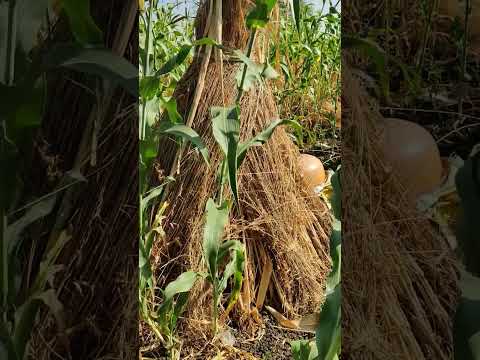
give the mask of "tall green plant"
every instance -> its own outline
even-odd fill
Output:
[[[204,238],[203,242],[204,256],[208,270],[206,280],[211,283],[213,291],[213,330],[216,335],[217,331],[218,311],[222,295],[228,285],[228,281],[233,275],[234,281],[228,307],[233,306],[237,299],[241,289],[244,268],[245,254],[243,246],[240,242],[235,240],[223,241],[223,234],[229,218],[229,204],[225,201],[218,207],[212,199],[209,199],[206,206],[206,222],[204,230]],[[222,271],[221,265],[229,255],[229,261]]]
[[[162,226],[163,216],[167,203],[159,202],[167,184],[175,179],[167,176],[164,183],[157,187],[151,189],[149,180],[154,161],[157,156],[159,138],[163,135],[172,136],[180,142],[188,142],[197,148],[206,163],[210,164],[208,152],[199,135],[191,128],[183,124],[183,120],[177,109],[176,101],[169,97],[174,82],[182,72],[193,46],[202,45],[202,41],[177,47],[167,41],[173,25],[179,20],[173,15],[171,8],[157,7],[159,1],[151,1],[141,14],[140,39],[140,71],[139,92],[140,110],[139,133],[139,200],[140,204],[139,217],[139,292],[140,318],[147,323],[166,349],[171,359],[180,359],[179,342],[176,333],[177,323],[184,310],[188,297],[188,293],[200,274],[193,272],[182,273],[163,290],[156,287],[153,265],[151,261],[151,253],[155,239],[164,236]],[[150,222],[148,214],[157,207],[157,211],[154,221]],[[168,115],[159,121],[158,114],[164,111]],[[166,26],[167,33],[163,35]]]
[[[340,93],[340,71],[341,67],[340,50],[340,15],[334,6],[327,12],[322,12],[309,5],[299,1],[290,0],[287,7],[281,8],[282,15],[279,21],[279,36],[271,43],[269,55],[270,62],[279,66],[283,74],[283,82],[277,89],[276,94],[281,112],[287,114],[292,118],[301,118],[321,113],[324,101],[336,103]]]
[[[213,292],[213,331],[217,333],[217,320],[221,294],[225,290],[229,278],[233,276],[234,280],[230,297],[227,308],[227,312],[232,308],[239,296],[243,280],[243,272],[245,253],[242,244],[235,240],[223,241],[222,232],[228,221],[230,206],[228,201],[223,200],[223,186],[228,183],[235,205],[239,207],[239,198],[237,182],[237,171],[245,157],[249,147],[263,145],[271,136],[276,128],[281,125],[300,126],[295,121],[287,120],[275,120],[261,132],[244,142],[240,142],[239,135],[241,124],[241,110],[240,101],[244,92],[248,91],[259,83],[277,76],[273,68],[268,64],[257,64],[251,59],[251,55],[257,32],[268,24],[271,12],[277,0],[257,0],[254,7],[248,14],[245,20],[250,33],[245,53],[234,49],[233,54],[244,64],[237,77],[237,97],[234,105],[226,107],[211,107],[213,135],[224,156],[219,168],[220,179],[216,202],[212,197],[208,200],[206,210],[206,219],[203,248],[208,270],[207,280],[212,284]],[[230,258],[221,275],[219,266],[229,253]]]

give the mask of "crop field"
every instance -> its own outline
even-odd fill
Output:
[[[322,7],[297,1],[239,1],[203,1],[198,4],[188,2],[146,1],[140,16],[140,125],[142,179],[141,270],[139,291],[141,352],[142,359],[296,359],[333,358],[338,356],[340,333],[340,299],[339,295],[340,229],[332,208],[336,178],[335,171],[340,164],[340,98],[341,80],[339,4],[325,2]],[[319,321],[321,307],[330,312],[330,320]],[[315,332],[323,333],[321,340],[316,341]]]

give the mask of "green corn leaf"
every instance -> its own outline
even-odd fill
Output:
[[[242,85],[242,81],[244,69],[243,67],[236,75],[237,86],[239,89],[241,85],[242,86],[242,90],[246,92],[250,90],[256,83],[261,81],[261,77],[264,67],[262,64],[257,63],[248,57],[240,50],[235,50],[234,53],[238,58],[244,64],[246,68],[245,77]]]
[[[140,241],[139,244],[139,268],[142,268],[148,265],[149,263],[149,258],[144,241]]]
[[[70,24],[70,28],[76,40],[83,45],[88,44],[101,44],[103,41],[103,33],[97,25],[91,15],[90,6],[90,0],[61,0],[61,5],[67,16]]]
[[[389,61],[400,69],[404,78],[407,82],[413,91],[418,91],[420,76],[416,72],[409,70],[407,66],[399,60],[390,56],[373,40],[356,36],[346,35],[342,35],[342,49],[353,49],[361,51],[370,58],[373,62],[379,75],[379,79],[382,90],[385,97],[389,97],[389,74],[387,74],[385,70],[387,61]]]
[[[145,196],[141,197],[140,204],[140,209],[142,212],[146,210],[148,205],[162,194],[164,187],[169,183],[174,181],[176,180],[172,177],[168,176],[169,177],[166,177],[162,184],[156,187],[149,190],[145,194]]]
[[[292,120],[275,120],[269,124],[267,128],[249,140],[243,143],[239,144],[237,152],[237,159],[238,167],[242,163],[244,159],[249,148],[253,146],[260,146],[266,143],[270,138],[273,134],[274,130],[279,126],[284,125],[288,125],[297,128],[301,129],[301,125],[297,122]]]
[[[15,313],[15,327],[13,339],[15,350],[19,359],[24,359],[25,354],[35,322],[36,317],[41,305],[46,305],[56,318],[57,324],[62,330],[65,327],[63,313],[63,307],[56,295],[54,290],[52,289],[35,294],[26,300],[24,304],[17,309]]]
[[[150,260],[151,246],[152,246],[154,237],[150,232],[149,234],[145,235],[145,240],[139,241],[139,258],[140,286],[140,290],[145,290],[146,286],[153,290],[154,286],[152,269],[151,268]]]
[[[291,344],[292,352],[294,360],[308,360],[310,357],[311,350],[310,343],[306,340],[296,340],[298,341],[293,341]]]
[[[193,271],[187,271],[178,276],[177,279],[169,283],[165,289],[163,293],[163,297],[164,301],[169,301],[173,299],[175,295],[187,292],[191,289],[195,282],[198,277],[198,273]]]
[[[152,99],[146,101],[145,108],[140,107],[140,111],[145,110],[145,122],[146,120],[145,129],[146,133],[150,131],[151,137],[155,137],[154,127],[157,122],[158,117],[160,112],[159,102],[160,102],[159,98],[155,97]],[[145,138],[147,135],[145,133]],[[140,121],[139,124],[140,126]]]
[[[139,187],[142,193],[148,189],[149,184],[147,179],[150,175],[152,168],[154,162],[157,156],[158,152],[158,140],[159,136],[158,132],[153,130],[152,126],[146,126],[145,138],[139,141],[139,180],[140,182]]]
[[[232,256],[230,262],[226,266],[221,279],[218,285],[217,293],[222,294],[225,290],[229,280],[233,275],[234,281],[227,308],[231,308],[235,304],[238,299],[240,293],[243,280],[243,275],[245,260],[245,252],[243,246],[240,242],[236,241],[229,241],[229,249]],[[222,251],[227,248],[224,245]]]
[[[269,63],[265,63],[263,66],[263,71],[262,69],[261,77],[266,80],[278,79],[279,75],[276,71]]]
[[[210,163],[209,157],[208,150],[200,137],[197,132],[196,132],[191,128],[184,125],[176,124],[170,124],[165,126],[161,130],[162,133],[173,135],[181,138],[186,141],[190,142],[197,148],[208,166]]]
[[[6,233],[6,237],[9,244],[9,254],[11,255],[19,245],[21,234],[27,227],[36,221],[50,214],[55,204],[58,194],[73,186],[79,182],[85,182],[87,181],[81,173],[75,170],[67,171],[61,181],[59,187],[55,190],[31,202],[12,212],[14,214],[26,210],[24,215],[13,223],[7,226]]]
[[[138,70],[136,66],[109,50],[100,48],[82,48],[77,45],[65,44],[56,46],[44,57],[44,65],[46,70],[50,70],[61,67],[98,76],[115,84],[121,86],[133,96],[138,98],[139,94]]]
[[[278,74],[272,66],[268,63],[263,64],[257,63],[248,57],[240,50],[236,50],[232,53],[244,64],[246,68],[245,77],[243,80],[243,86],[242,81],[244,69],[243,68],[237,73],[236,78],[238,89],[241,85],[244,92],[249,91],[257,83],[259,83],[263,80],[269,80],[278,78]]]
[[[225,258],[231,251],[242,250],[243,246],[239,241],[235,240],[227,240],[229,241],[222,242],[219,247],[218,254],[218,262],[222,262]]]
[[[140,95],[142,99],[142,102],[144,102],[152,99],[155,98],[160,87],[160,78],[156,76],[145,76],[140,79],[139,89]]]
[[[188,57],[193,47],[196,46],[208,45],[211,46],[219,46],[219,44],[212,39],[205,37],[194,42],[193,45],[184,45],[179,49],[178,53],[171,58],[152,76],[145,76],[145,83],[149,83],[150,86],[154,86],[155,84],[159,84],[160,77],[164,75],[168,74],[178,67],[183,64]]]
[[[254,8],[250,11],[246,18],[246,22],[248,29],[258,28],[262,28],[266,26],[270,19],[270,15],[277,1],[275,0],[256,0]]]
[[[238,203],[238,198],[237,179],[236,174],[238,166],[237,161],[237,152],[239,140],[240,124],[240,111],[238,106],[224,108],[222,107],[211,107],[212,121],[212,128],[214,137],[225,155],[227,163],[230,188],[236,202]]]
[[[333,190],[333,193],[331,202],[333,211],[335,218],[341,221],[342,217],[341,213],[342,208],[341,203],[342,195],[340,177],[341,172],[339,167],[336,172],[332,175],[331,182]]]
[[[327,294],[325,302],[321,310],[320,318],[321,320],[316,331],[316,340],[319,359],[334,360],[338,358],[338,354],[340,350],[341,332],[341,223],[339,219],[341,211],[340,203],[341,199],[341,195],[339,179],[340,167],[332,178],[332,185],[334,194],[334,198],[332,202],[337,218],[333,220],[332,231],[330,238],[330,253],[332,261],[332,269],[327,279]]]
[[[334,288],[340,284],[341,280],[341,226],[339,220],[334,220],[333,223],[332,232],[330,238],[330,251],[332,262],[332,269],[327,279],[327,292],[333,291]]]
[[[20,291],[22,287],[23,269],[21,263],[19,259],[21,258],[19,252],[20,249],[17,249],[17,252],[10,257],[9,262],[8,277],[9,275],[8,282],[8,287],[9,285],[7,296],[8,294],[8,299],[9,303],[14,303],[17,301]]]
[[[171,329],[175,329],[179,317],[181,316],[185,309],[188,299],[188,294],[189,293],[185,292],[179,294],[177,299],[174,305],[173,312],[171,318],[170,327]]]
[[[469,342],[470,349],[475,360],[480,360],[480,331],[470,337]]]
[[[218,47],[222,47],[223,46],[211,38],[205,37],[200,39],[199,39],[194,42],[194,46],[199,46],[206,45]]]
[[[54,244],[48,244],[45,255],[40,264],[39,270],[37,275],[29,291],[29,295],[32,297],[36,296],[35,294],[42,293],[47,283],[48,279],[52,277],[59,268],[54,266],[56,260],[68,241],[70,240],[70,236],[64,231],[60,233]]]
[[[39,0],[35,1],[23,0],[16,0],[16,14],[17,22],[16,20],[17,28],[16,32],[17,34],[17,43],[23,51],[25,53],[29,53],[38,41],[38,33],[45,21],[45,15],[49,6],[49,0]]]
[[[242,247],[242,249],[235,250],[234,254],[233,265],[232,264],[233,270],[233,284],[230,296],[228,302],[227,311],[231,311],[230,310],[237,302],[240,295],[243,282],[243,275],[245,263],[245,252]]]
[[[320,322],[316,332],[316,341],[318,352],[318,359],[329,360],[334,360],[340,350],[341,332],[341,288],[339,284],[332,292],[328,294],[322,308],[320,316]]]
[[[181,124],[182,122],[182,117],[178,111],[176,100],[173,98],[171,98],[167,101],[161,97],[160,99],[161,105],[162,108],[166,110],[170,121],[173,124]]]
[[[454,355],[455,360],[479,360],[476,352],[478,349],[478,334],[480,331],[480,301],[471,300],[462,298],[455,314],[453,331],[454,339]]]
[[[480,277],[473,276],[472,274],[466,271],[462,270],[461,272],[460,287],[462,292],[462,296],[467,299],[475,301],[480,301]]]
[[[219,251],[225,228],[228,222],[229,216],[229,204],[226,202],[219,206],[216,205],[213,199],[208,199],[206,206],[206,221],[204,229],[203,242],[203,246],[204,258],[210,275],[212,279],[216,279],[218,272],[218,259]]]
[[[195,283],[199,275],[197,272],[189,271],[179,275],[176,280],[169,283],[163,292],[163,301],[158,310],[158,322],[163,329],[171,333],[172,333],[176,325],[178,317],[181,315],[188,297],[187,294],[191,289]],[[175,301],[175,297],[177,297],[177,301]]]
[[[20,148],[29,148],[31,145],[31,140],[35,129],[39,127],[42,118],[45,98],[45,90],[46,86],[45,79],[41,76],[33,85],[31,84],[27,87],[20,87],[10,88],[13,96],[17,97],[12,103],[7,105],[8,114],[6,114],[7,126],[7,133],[9,138]]]
[[[33,206],[19,219],[11,225],[7,226],[6,233],[6,240],[8,243],[8,250],[10,255],[12,254],[20,240],[21,233],[30,225],[36,221],[46,216],[51,213],[56,202],[56,197],[52,196],[37,204]]]
[[[173,70],[184,62],[190,53],[191,49],[192,49],[192,45],[186,45],[182,46],[177,54],[166,62],[156,73],[155,75],[157,78],[161,76],[162,75],[170,73]]]
[[[291,342],[292,355],[294,360],[318,360],[318,353],[315,342],[306,340],[297,340]]]

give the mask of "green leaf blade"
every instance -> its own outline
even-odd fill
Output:
[[[97,25],[91,15],[90,4],[90,0],[62,0],[61,3],[62,7],[67,15],[70,24],[70,28],[76,40],[83,45],[90,44],[99,44],[103,43],[103,33]]]
[[[219,206],[216,205],[213,199],[208,199],[206,206],[206,221],[204,229],[203,244],[204,257],[209,273],[214,280],[217,276],[218,270],[218,255],[225,227],[227,225],[229,217],[229,206],[227,202],[225,202]]]
[[[66,44],[55,46],[45,57],[43,63],[46,70],[50,70],[61,67],[70,69],[81,72],[99,76],[110,81],[115,84],[121,86],[133,96],[138,98],[139,94],[139,89],[138,70],[136,66],[109,50],[100,48],[83,48],[76,45]]]
[[[162,129],[161,132],[179,137],[183,139],[192,143],[199,151],[208,166],[210,163],[209,155],[208,150],[200,137],[197,132],[196,132],[191,128],[184,125],[178,124],[171,124],[167,127]]]
[[[246,24],[248,29],[252,29],[256,28],[257,29],[264,28],[270,20],[270,14],[274,7],[277,1],[275,0],[256,0],[254,8],[250,11],[246,18]]]
[[[237,155],[237,151],[239,142],[240,122],[240,111],[238,106],[224,108],[220,107],[214,107],[211,109],[212,119],[212,128],[214,137],[224,153],[226,157],[228,171],[227,173],[231,190],[235,200],[238,204],[238,194],[237,177],[236,175],[238,166]]]

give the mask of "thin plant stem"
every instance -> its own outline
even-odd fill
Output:
[[[156,6],[156,1],[152,1],[150,5],[148,15],[147,32],[145,42],[145,47],[144,70],[144,76],[148,76],[150,72],[150,56],[149,58],[151,40],[153,10]],[[142,105],[141,123],[140,132],[140,138],[142,141],[145,137],[146,129],[146,101],[144,101]]]
[[[12,0],[9,2],[8,15],[7,43],[6,56],[6,62],[4,78],[7,85],[12,85],[14,80],[14,66],[15,54],[16,32],[15,28],[16,8],[16,1]]]
[[[236,104],[239,104],[242,96],[243,94],[243,88],[246,76],[246,74],[248,66],[247,64],[244,64],[241,80],[238,90],[238,92],[236,100]],[[253,29],[250,34],[247,46],[246,55],[246,56],[250,58],[253,47],[254,41],[255,41],[256,29]]]
[[[213,329],[214,335],[216,335],[218,330],[218,299],[219,295],[217,292],[217,284],[218,280],[216,280],[213,285],[214,289],[213,290]],[[216,273],[215,276],[217,276]]]
[[[461,71],[462,91],[460,91],[459,103],[458,108],[458,113],[461,114],[463,113],[463,101],[464,93],[463,88],[465,84],[467,61],[468,32],[469,19],[471,2],[470,0],[466,0],[464,18],[465,16],[464,33],[462,47],[462,58]]]

